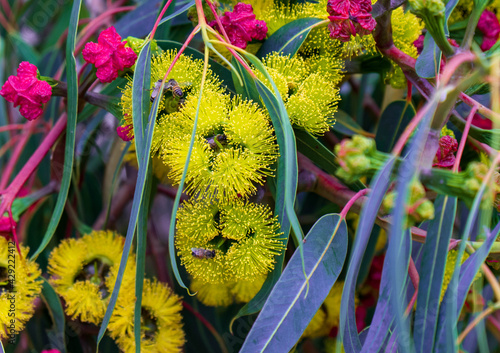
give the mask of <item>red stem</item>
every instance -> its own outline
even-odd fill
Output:
[[[230,44],[232,44],[226,32],[224,27],[223,27],[219,17],[211,1],[210,0],[206,0],[211,10],[211,11],[215,18],[219,28],[227,42]]]
[[[151,32],[151,34],[150,38],[154,40],[154,36],[160,21],[166,11],[170,5],[172,1],[173,0],[168,0],[168,1],[163,8],[155,23]]]
[[[340,214],[340,218],[345,219],[346,216],[353,204],[360,198],[366,195],[366,194],[371,190],[367,188],[362,190],[361,190],[354,195],[347,203],[342,210]]]
[[[24,127],[25,132],[16,146],[12,155],[3,173],[0,182],[0,190],[3,190],[6,186],[16,165],[19,158],[24,148],[30,137],[35,125],[36,125],[36,121],[30,121],[25,124],[25,129]]]
[[[198,24],[193,30],[184,43],[177,54],[174,58],[163,79],[165,83],[166,79],[170,73],[174,66],[176,62],[194,37],[198,31],[200,26]]]
[[[467,118],[466,124],[464,129],[458,150],[457,149],[456,159],[452,171],[457,172],[459,167],[460,161],[463,154],[463,152],[467,138],[474,115],[476,114],[477,108],[475,105],[471,110]]]
[[[11,183],[1,194],[0,215],[4,214],[5,210],[10,210],[11,205],[19,191],[30,176],[36,169],[45,156],[65,129],[67,122],[67,116],[65,112],[59,119],[39,146]]]

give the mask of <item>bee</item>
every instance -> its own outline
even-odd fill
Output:
[[[214,250],[205,249],[201,248],[191,248],[192,254],[192,256],[198,259],[210,259],[215,257],[216,251]]]
[[[171,91],[173,97],[178,98],[184,102],[183,98],[184,96],[184,92],[181,87],[182,86],[187,86],[192,84],[188,82],[187,82],[180,84],[174,79],[170,79],[165,83],[164,88],[165,91]],[[161,88],[162,79],[159,79],[159,80],[155,82],[152,91],[150,99],[151,102],[155,101],[154,100],[158,95]]]
[[[214,136],[209,138],[206,140],[209,145],[211,149],[215,150],[222,147],[222,145],[226,145],[227,143],[227,136],[224,134],[218,134]]]

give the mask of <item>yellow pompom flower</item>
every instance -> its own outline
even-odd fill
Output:
[[[248,280],[230,281],[220,284],[206,283],[197,279],[192,279],[190,286],[191,291],[195,292],[198,300],[206,306],[219,307],[223,307],[228,306],[234,303],[247,303],[256,295],[261,288],[267,276],[260,276],[253,280]]]
[[[236,97],[231,100],[229,96],[217,91],[206,89],[202,98],[196,136],[186,177],[186,192],[194,196],[229,200],[239,196],[249,196],[256,192],[256,184],[262,185],[266,177],[273,174],[271,167],[278,157],[278,148],[268,116],[254,103]],[[171,138],[160,146],[161,155],[165,163],[171,170],[169,177],[176,183],[180,182],[189,150],[192,129],[196,113],[197,97],[187,101],[185,106],[177,116],[171,118],[177,123],[168,124],[168,119],[164,122],[165,130],[161,134],[170,134]]]
[[[28,260],[28,248],[20,246],[21,256],[20,256],[14,243],[0,236],[0,339],[12,338],[24,329],[26,322],[33,316],[34,310],[34,301],[39,295],[41,291],[41,282],[40,280],[41,272],[36,262]]]
[[[304,332],[302,337],[315,338],[328,335],[332,328],[339,326],[340,310],[340,306],[344,282],[342,281],[337,281],[334,285],[320,308],[317,312]],[[354,299],[357,303],[357,298]]]
[[[446,260],[445,269],[442,286],[440,297],[440,304],[443,299],[449,284],[451,281],[454,272],[456,261],[457,261],[458,253],[457,249],[453,249],[448,252]],[[460,262],[462,265],[469,257],[469,253],[464,252],[463,256]],[[478,272],[475,277],[474,281],[478,280],[481,276],[481,272]],[[460,271],[460,266],[459,269]]]
[[[329,130],[334,121],[334,114],[337,110],[338,101],[340,100],[339,89],[332,86],[325,76],[320,73],[313,73],[306,78],[300,85],[296,94],[290,96],[285,106],[289,115],[291,123],[315,135],[319,135],[324,133]]]
[[[143,290],[141,308],[141,352],[148,353],[163,353],[182,352],[182,348],[185,342],[185,335],[182,326],[182,318],[181,314],[182,306],[180,297],[173,293],[167,285],[154,280],[145,279]],[[128,296],[122,296],[118,301],[108,326],[109,334],[116,342],[121,349],[126,353],[131,353],[136,352],[134,332],[134,323],[135,291],[131,290]]]
[[[177,216],[177,223],[176,246],[182,264],[195,280],[199,280],[205,283],[220,284],[236,280],[245,280],[252,281],[259,276],[266,274],[274,268],[274,257],[283,250],[283,245],[278,238],[279,224],[268,207],[237,200],[230,202],[210,202],[206,200],[193,200],[184,203]]]
[[[117,276],[125,239],[112,231],[94,231],[78,239],[65,239],[52,252],[49,258],[48,271],[51,276],[50,281],[56,292],[66,301],[66,314],[72,318],[98,325],[103,319]],[[120,294],[134,289],[135,261],[132,256],[128,261],[121,285]]]

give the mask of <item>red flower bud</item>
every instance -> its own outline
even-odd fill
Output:
[[[440,138],[439,143],[439,148],[437,152],[433,163],[433,167],[448,168],[452,168],[455,162],[455,157],[454,152],[456,152],[458,148],[458,144],[456,139],[451,136],[446,135]]]
[[[88,42],[82,52],[84,60],[89,63],[94,64],[97,69],[97,76],[101,82],[106,83],[112,82],[114,80],[118,77],[118,71],[121,71],[134,65],[137,58],[136,54],[132,48],[125,47],[126,42],[122,42],[120,37],[113,26],[101,32],[98,38],[98,43]]]
[[[52,92],[52,88],[47,82],[38,79],[37,70],[36,66],[27,62],[21,62],[17,70],[17,76],[10,76],[0,91],[0,95],[4,97],[8,101],[14,103],[14,107],[20,106],[20,112],[22,116],[29,120],[33,120],[39,117],[43,113],[42,104],[49,102]]]
[[[331,37],[346,42],[350,40],[351,35],[356,36],[357,33],[361,36],[369,34],[373,31],[376,25],[376,21],[372,17],[371,13],[372,9],[371,0],[328,0],[327,9],[328,13],[330,14],[329,19],[331,22],[328,27],[329,28]]]

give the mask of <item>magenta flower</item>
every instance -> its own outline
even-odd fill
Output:
[[[327,6],[327,10],[330,15],[328,18],[331,22],[328,27],[329,28],[331,37],[346,42],[350,40],[351,35],[356,36],[357,33],[361,36],[369,34],[373,31],[376,25],[376,21],[372,17],[371,13],[372,9],[371,0],[328,0]]]
[[[251,4],[237,3],[232,12],[227,12],[219,19],[232,44],[240,48],[244,49],[247,47],[247,43],[254,39],[259,40],[265,39],[268,29],[265,21],[257,20],[252,8]],[[209,23],[210,26],[216,29],[220,32],[222,32],[215,20]]]
[[[500,24],[496,16],[492,11],[484,10],[479,20],[477,27],[483,34],[483,41],[481,45],[481,50],[485,51],[491,48],[495,44],[498,39],[500,32]]]
[[[118,135],[122,140],[126,142],[132,140],[134,137],[133,130],[133,126],[131,125],[125,125],[123,126],[118,126],[116,130]]]
[[[48,350],[44,350],[40,353],[60,353],[60,351],[56,349],[52,349]]]
[[[118,77],[118,71],[121,71],[134,65],[137,58],[137,56],[133,49],[125,47],[126,42],[122,42],[120,37],[113,26],[101,32],[98,38],[98,43],[88,42],[82,52],[84,60],[89,63],[94,64],[97,69],[97,76],[101,82],[106,83],[112,82],[114,80]]]
[[[439,141],[439,148],[434,159],[433,167],[448,168],[452,168],[454,164],[456,159],[454,154],[458,148],[458,144],[456,139],[451,136],[446,135],[441,137]]]
[[[10,76],[0,91],[0,95],[10,102],[14,103],[14,107],[20,106],[20,114],[28,120],[33,120],[39,117],[43,113],[42,104],[49,102],[52,92],[52,87],[45,81],[38,79],[38,71],[36,66],[27,62],[21,62],[17,70],[17,76]]]

